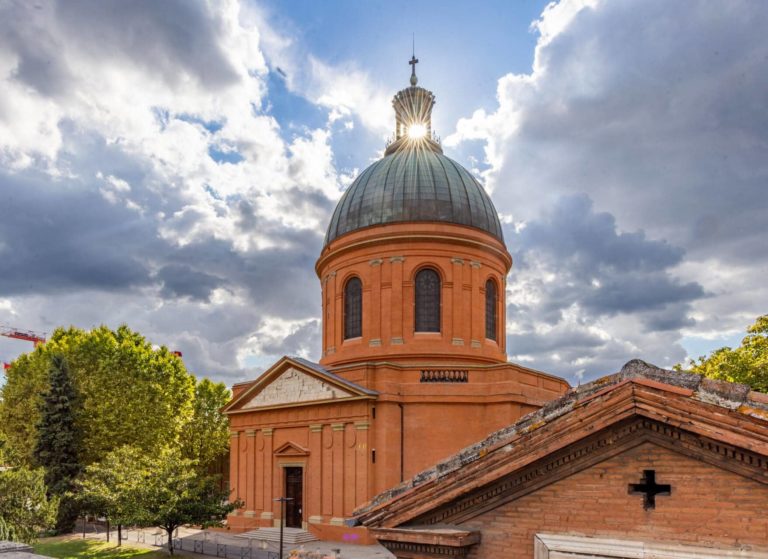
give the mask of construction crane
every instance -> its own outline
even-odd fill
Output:
[[[34,347],[35,347],[46,342],[45,333],[38,332],[30,330],[26,330],[4,325],[0,325],[0,336],[32,342]],[[8,369],[12,366],[7,363],[3,363],[3,371]]]

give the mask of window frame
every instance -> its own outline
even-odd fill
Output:
[[[439,269],[433,266],[425,266],[417,269],[413,277],[414,317],[413,329],[414,327],[414,333],[437,334],[442,333],[442,295],[443,279]],[[420,292],[419,277],[428,272],[431,272],[437,280],[436,290],[433,294],[425,293],[420,297]],[[428,301],[434,309],[435,316],[419,316],[423,313],[429,313],[431,309],[425,309],[423,298],[430,295],[437,300]],[[425,326],[424,322],[429,322],[428,329],[419,329],[420,325]]]
[[[361,278],[356,275],[352,275],[344,282],[343,293],[343,308],[342,319],[343,325],[342,330],[344,341],[362,337],[363,329],[363,284]],[[350,285],[355,281],[359,286],[357,309],[350,309]],[[357,329],[350,334],[350,310],[354,311],[357,310],[356,323],[357,321]]]

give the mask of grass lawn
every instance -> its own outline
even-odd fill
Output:
[[[77,536],[61,536],[63,537],[45,538],[40,540],[33,546],[35,553],[61,559],[168,559],[169,555],[165,549],[150,549],[133,546],[125,543],[119,548],[113,541],[109,543],[92,539],[83,539]]]

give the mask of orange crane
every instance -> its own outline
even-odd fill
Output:
[[[37,332],[29,330],[25,330],[13,327],[2,325],[0,325],[0,336],[2,336],[32,342],[35,347],[46,342],[45,333]],[[3,363],[3,369],[6,370],[10,368],[10,364],[6,363]]]

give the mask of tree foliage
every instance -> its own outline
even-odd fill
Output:
[[[704,375],[711,378],[746,384],[751,386],[753,390],[768,393],[768,315],[764,315],[757,318],[756,322],[748,328],[747,333],[740,346],[734,349],[726,347],[713,351],[709,357],[702,356],[696,361],[690,361],[690,370]]]
[[[89,466],[80,487],[82,501],[92,512],[109,515],[111,521],[147,527],[152,525],[167,531],[169,550],[173,555],[173,531],[183,524],[198,524],[206,527],[220,525],[229,513],[242,503],[227,503],[228,493],[220,489],[214,477],[201,474],[195,461],[183,457],[179,450],[168,449],[157,455],[149,455],[135,448],[123,447],[110,454],[103,462]]]
[[[44,481],[44,471],[40,469],[32,470],[21,467],[0,471],[0,540],[8,540],[32,543],[37,537],[39,533],[52,527],[56,516],[58,498],[48,499],[46,495],[46,489]]]
[[[82,402],[75,415],[75,423],[82,436],[80,462],[86,465],[100,460],[111,451],[123,445],[134,446],[148,453],[156,452],[169,445],[178,444],[181,432],[193,413],[194,379],[186,370],[182,361],[165,348],[155,349],[144,337],[123,325],[114,331],[103,325],[88,332],[74,327],[57,329],[49,341],[15,360],[7,374],[7,383],[3,386],[0,407],[0,428],[6,436],[11,452],[17,463],[31,464],[37,437],[36,425],[40,422],[40,398],[48,383],[48,364],[52,355],[62,354],[68,362],[73,382]]]
[[[56,526],[58,533],[69,533],[74,527],[78,513],[77,509],[72,498],[68,495],[73,488],[73,482],[82,469],[79,460],[80,433],[76,427],[74,418],[78,405],[78,397],[71,379],[66,360],[60,355],[52,355],[51,360],[48,390],[43,394],[40,406],[40,420],[37,426],[38,435],[33,453],[36,464],[44,468],[48,495],[56,495],[60,498]]]
[[[202,379],[196,384],[192,419],[185,425],[182,435],[182,443],[183,455],[187,458],[196,461],[201,471],[205,472],[220,458],[227,453],[229,442],[229,429],[227,417],[219,411],[230,400],[230,392],[223,383],[215,383],[207,379]]]

